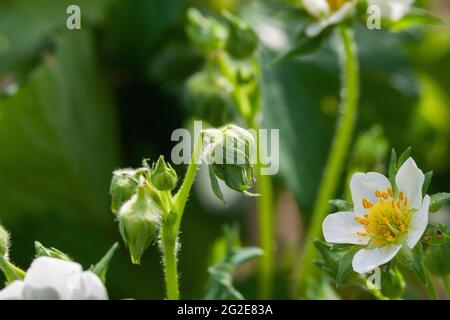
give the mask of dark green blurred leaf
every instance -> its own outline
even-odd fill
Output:
[[[422,194],[426,194],[430,185],[433,175],[433,171],[429,171],[425,173],[424,178],[424,182],[422,190]]]
[[[0,169],[3,173],[0,182],[0,198],[3,208],[3,217],[17,216],[21,212],[32,212],[36,214],[44,212],[57,212],[61,214],[69,214],[72,218],[106,222],[110,218],[104,214],[109,211],[108,204],[109,200],[108,187],[111,172],[117,162],[117,146],[115,114],[104,79],[99,72],[92,48],[93,39],[88,31],[68,32],[56,39],[55,53],[46,57],[44,63],[32,72],[28,81],[20,85],[17,93],[10,97],[0,98],[0,143],[3,149],[0,161]]]
[[[4,71],[20,65],[26,64],[29,59],[34,59],[34,56],[40,53],[44,43],[52,34],[62,32],[70,32],[66,27],[66,20],[68,16],[66,10],[69,5],[78,5],[81,9],[82,29],[87,27],[93,23],[98,23],[104,19],[104,9],[106,5],[110,0],[42,0],[37,1],[21,0],[10,0],[0,2],[0,37],[8,44],[3,52],[0,52],[0,75]]]
[[[413,8],[400,20],[395,22],[389,23],[388,27],[392,30],[396,31],[400,31],[412,27],[420,25],[438,25],[443,24],[443,21],[439,18],[435,16],[430,12],[426,10],[419,8]]]
[[[429,211],[434,213],[440,210],[446,203],[450,201],[450,193],[446,193],[445,192],[441,193],[438,193],[431,195],[431,199],[430,204]]]

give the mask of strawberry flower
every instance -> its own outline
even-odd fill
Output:
[[[340,243],[365,246],[355,254],[352,263],[354,271],[361,273],[366,273],[390,261],[395,257],[402,247],[414,248],[421,238],[427,227],[430,201],[430,196],[421,194],[424,181],[424,175],[412,158],[408,158],[400,168],[394,180],[399,191],[395,192],[390,182],[384,175],[374,172],[353,174],[350,184],[351,193],[354,206],[353,212],[340,212],[328,215],[324,221],[322,227],[325,240],[330,243]]]
[[[105,287],[97,275],[90,271],[83,271],[81,265],[77,263],[49,257],[38,257],[33,262],[27,272],[23,281],[19,280],[14,281],[0,292],[0,300],[105,300],[109,298]]]

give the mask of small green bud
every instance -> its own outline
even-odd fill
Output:
[[[67,261],[72,261],[72,260],[68,255],[57,249],[53,247],[49,248],[48,248],[44,246],[40,243],[41,242],[35,241],[35,245],[36,257],[43,256],[51,257]]]
[[[200,71],[189,78],[186,85],[186,104],[194,115],[210,123],[211,125],[216,126],[221,125],[231,119],[232,104],[229,93],[232,89],[232,86],[227,79],[218,73],[204,71]]]
[[[385,296],[392,299],[397,299],[401,297],[405,289],[405,282],[401,273],[397,268],[389,267],[389,269],[381,274],[381,293]]]
[[[234,190],[252,196],[248,191],[252,186],[255,179],[254,165],[256,161],[255,152],[256,147],[254,137],[249,131],[234,125],[227,125],[219,129],[206,129],[204,135],[207,142],[204,153],[204,157],[206,161],[210,166],[210,176],[213,190],[218,197],[223,200],[223,197],[214,178],[222,179],[227,186]]]
[[[0,255],[3,256],[7,257],[10,243],[10,235],[8,231],[4,229],[2,225],[0,225]]]
[[[258,37],[252,28],[246,22],[226,11],[223,14],[223,16],[226,20],[228,24],[229,30],[229,35],[227,43],[226,48],[230,55],[237,59],[244,59],[249,57],[253,55],[258,45],[259,41]]]
[[[113,172],[112,180],[110,185],[111,203],[111,209],[114,214],[117,214],[124,203],[128,201],[135,193],[139,183],[139,180],[137,176],[137,171],[132,169],[121,169]]]
[[[450,273],[450,236],[448,235],[448,231],[446,227],[441,225],[437,228],[438,230],[431,237],[429,245],[426,251],[425,258],[425,263],[429,271],[434,274],[443,277],[447,277]]]
[[[161,209],[148,194],[145,189],[145,186],[139,186],[135,195],[121,207],[118,215],[119,225],[119,230],[124,241],[130,252],[132,263],[136,264],[140,264],[140,260],[143,253],[150,245],[158,235],[159,229],[163,214]]]
[[[160,156],[157,162],[152,169],[151,174],[151,182],[155,188],[161,191],[171,191],[176,187],[178,179],[177,175],[175,171],[170,164],[165,162],[164,156]]]
[[[203,52],[208,53],[215,50],[224,48],[228,37],[228,29],[218,21],[210,17],[203,16],[200,11],[194,8],[190,8],[187,12],[187,21],[188,19],[187,33],[193,43],[199,47]]]

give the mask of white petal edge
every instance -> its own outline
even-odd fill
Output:
[[[46,296],[41,299],[49,298],[54,299],[69,299],[72,295],[72,290],[70,287],[70,279],[77,274],[82,273],[82,267],[77,263],[49,257],[38,257],[33,262],[27,272],[24,280],[26,284],[26,292],[28,297],[34,299],[42,294]],[[54,295],[56,291],[57,296]]]
[[[400,168],[396,176],[396,183],[399,191],[403,192],[408,201],[408,206],[413,209],[420,209],[422,202],[422,189],[424,181],[424,175],[422,171],[417,166],[414,160],[410,156]]]
[[[317,18],[319,18],[327,14],[329,14],[330,10],[330,8],[327,1],[325,0],[303,0],[303,5],[308,13]]]
[[[384,247],[369,249],[362,249],[358,251],[355,255],[353,259],[352,264],[354,271],[361,274],[369,272],[377,267],[386,263],[393,259],[398,252],[402,246],[400,245],[389,245]]]
[[[22,281],[16,280],[0,291],[0,300],[23,300],[23,292],[24,282]]]
[[[409,248],[414,248],[417,243],[421,238],[426,229],[428,222],[429,210],[430,200],[430,196],[426,195],[423,200],[421,208],[414,213],[411,219],[408,229],[407,244]]]
[[[75,276],[73,280],[73,284],[74,286],[73,290],[73,294],[70,299],[75,300],[107,300],[108,298],[107,290],[99,278],[96,274],[90,271],[87,271],[82,273]]]
[[[372,203],[378,202],[378,198],[374,195],[377,190],[382,191],[386,191],[391,185],[388,179],[384,175],[374,172],[369,172],[367,173],[355,173],[352,177],[350,183],[350,188],[352,196],[354,207],[354,211],[356,215],[361,216],[365,214],[368,210],[362,206],[362,200],[365,198]]]
[[[326,217],[323,222],[322,227],[323,234],[326,242],[333,243],[355,244],[360,245],[366,245],[371,239],[367,236],[362,236],[357,234],[357,232],[366,232],[363,226],[355,220],[356,216],[353,212],[339,212],[337,213],[331,214]]]

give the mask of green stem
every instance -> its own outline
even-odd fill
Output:
[[[257,173],[257,188],[260,195],[258,199],[259,225],[259,245],[263,252],[263,256],[261,257],[260,274],[259,282],[261,298],[264,299],[270,299],[271,297],[273,284],[274,264],[274,231],[273,196],[273,189],[271,176],[261,174],[261,164],[259,161],[256,167]]]
[[[264,251],[260,265],[259,282],[261,299],[269,299],[272,293],[274,266],[274,214],[272,178],[267,175],[261,175],[261,170],[262,164],[258,153],[256,168],[257,176],[257,189],[259,194],[258,201],[259,231],[259,246]],[[257,113],[252,111],[258,109],[252,105],[246,92],[240,86],[236,86],[231,93],[232,98],[237,107],[239,113],[246,123],[249,128],[255,129],[257,133],[260,128],[256,119]],[[222,74],[232,83],[236,83],[235,75],[227,56],[224,52],[215,52],[214,58]],[[259,141],[257,144],[259,150],[260,146]]]
[[[14,265],[9,261],[2,255],[0,255],[0,268],[3,272],[5,276],[7,282],[10,283],[16,280],[22,280],[25,276],[25,272],[19,268]]]
[[[340,116],[338,121],[334,143],[331,148],[328,160],[325,169],[316,200],[311,223],[306,238],[307,243],[305,247],[304,254],[300,265],[299,276],[298,280],[299,284],[298,288],[301,296],[305,294],[307,278],[312,278],[315,271],[313,263],[316,253],[314,248],[310,241],[311,238],[321,238],[322,234],[321,227],[323,221],[328,212],[328,202],[335,194],[337,189],[338,183],[343,171],[345,158],[348,153],[357,115],[357,109],[359,93],[359,68],[353,30],[345,25],[340,28],[340,35],[344,50],[343,54],[340,60],[343,74],[342,81],[342,93],[340,111]]]
[[[164,271],[166,288],[167,295],[167,299],[172,300],[179,300],[179,286],[178,282],[177,261],[177,236],[178,232],[175,221],[170,222],[170,219],[166,219],[168,220],[163,224],[161,231],[161,240],[163,260]]]
[[[428,270],[424,269],[425,274],[427,282],[426,286],[430,300],[437,300],[437,296],[435,288],[432,280],[429,274]]]
[[[447,296],[447,300],[449,300],[450,298],[450,281],[448,280],[448,276],[446,275],[442,277],[443,285],[444,283],[444,288],[446,292]]]
[[[172,300],[179,300],[179,288],[177,266],[177,240],[182,217],[197,171],[203,143],[201,135],[196,140],[190,163],[181,187],[175,196],[173,202],[170,198],[170,194],[165,194],[165,201],[172,210],[168,211],[164,219],[161,230],[161,248],[167,295],[167,299]]]

